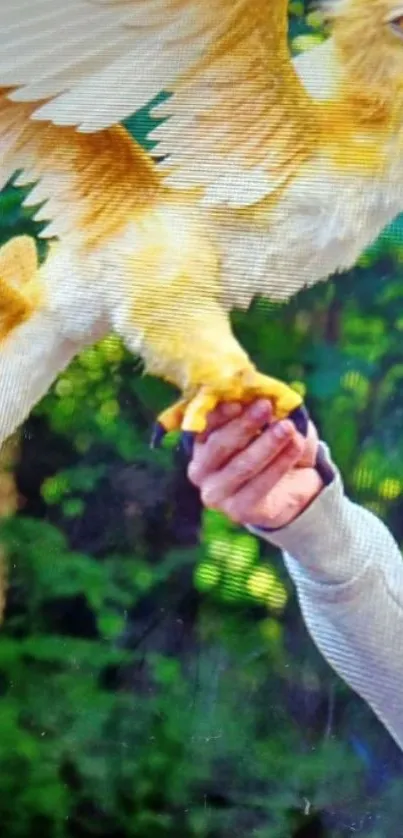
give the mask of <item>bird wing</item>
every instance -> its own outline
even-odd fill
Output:
[[[208,0],[194,0],[194,5],[202,10],[208,21],[208,6],[211,10],[210,41],[204,53],[175,84],[172,98],[153,109],[156,115],[170,118],[152,132],[151,137],[159,140],[158,153],[166,156],[162,166],[170,173],[166,181],[177,188],[203,188],[202,203],[221,204],[240,208],[256,203],[283,187],[315,149],[320,137],[318,108],[303,86],[294,68],[288,48],[288,33],[287,0],[221,0],[217,4]]]
[[[35,208],[34,218],[38,221],[48,222],[40,235],[44,238],[75,236],[87,244],[93,244],[125,225],[128,217],[140,207],[148,205],[160,188],[160,178],[147,154],[136,144],[123,126],[115,126],[98,132],[82,134],[71,127],[59,128],[50,123],[31,119],[36,107],[31,103],[17,103],[10,101],[7,90],[0,89],[0,191],[18,170],[15,185],[31,187],[23,205]]]
[[[36,104],[30,118],[50,121],[59,126],[75,126],[81,133],[104,130],[129,116],[164,90],[172,94],[159,111],[168,120],[157,130],[158,152],[168,156],[164,162],[168,183],[178,188],[201,188],[204,201],[238,207],[253,204],[283,186],[313,150],[318,141],[318,119],[315,105],[299,80],[289,54],[287,42],[287,0],[68,0],[2,0],[0,11],[0,86],[9,88],[9,98],[15,102]]]

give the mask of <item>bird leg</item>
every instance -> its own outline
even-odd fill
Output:
[[[165,322],[165,329],[153,334],[152,339],[149,331],[145,361],[149,372],[163,376],[182,389],[182,398],[159,416],[153,433],[152,444],[158,445],[167,431],[182,431],[188,448],[194,435],[202,433],[206,429],[208,416],[219,403],[228,401],[248,404],[259,398],[267,398],[272,403],[274,419],[284,418],[301,407],[302,397],[282,381],[263,375],[257,370],[232,333],[228,316],[221,305],[214,306],[211,302],[205,311],[195,305],[191,315],[186,318],[183,310],[180,322],[171,315]]]
[[[141,352],[147,373],[163,378],[180,389],[182,399],[159,416],[151,442],[157,446],[165,433],[174,430],[182,431],[188,440],[206,430],[208,415],[221,402],[238,402],[246,404],[263,397],[271,401],[275,419],[281,419],[302,406],[301,396],[281,381],[262,375],[254,366],[232,332],[228,311],[225,305],[218,258],[207,242],[197,238],[186,239],[186,225],[183,229],[179,248],[177,237],[170,228],[157,236],[152,224],[149,238],[130,261],[126,301],[119,314],[113,321],[114,328],[121,333],[130,348]]]
[[[159,446],[162,440],[167,433],[178,430],[181,428],[186,409],[186,400],[179,400],[160,414],[154,426],[154,427],[151,439],[151,447],[156,448]]]

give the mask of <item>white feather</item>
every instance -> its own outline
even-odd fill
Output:
[[[0,0],[0,86],[19,88],[11,94],[14,101],[28,102],[49,99],[36,113],[36,118],[50,120],[59,125],[76,125],[83,131],[97,131],[121,121],[146,104],[197,59],[213,37],[214,25],[206,26],[197,0],[190,0],[187,8],[178,9],[175,2],[164,0],[129,0],[122,2],[91,0],[35,0],[15,4],[14,0]]]
[[[256,167],[247,171],[229,167],[226,174],[214,180],[212,184],[207,187],[201,201],[202,205],[209,206],[223,204],[229,207],[237,207],[241,208],[256,203],[269,195],[276,189],[276,183],[272,177],[268,177],[267,172],[262,168]]]
[[[23,202],[23,206],[28,207],[33,207],[42,203],[49,199],[49,192],[46,186],[44,186],[41,182],[33,188]],[[22,183],[17,185],[23,185]]]
[[[30,102],[49,98],[58,94],[61,88],[67,90],[80,83],[83,73],[95,73],[104,67],[106,61],[111,61],[119,55],[127,46],[129,42],[129,36],[123,32],[109,39],[108,45],[100,47],[89,39],[86,48],[81,50],[81,55],[78,61],[77,52],[73,47],[70,52],[65,49],[63,66],[55,72],[55,57],[54,53],[49,54],[48,60],[41,63],[40,73],[34,76],[33,82],[15,90],[8,96],[12,101],[21,102]],[[98,86],[97,96],[100,90]]]
[[[74,16],[79,19],[83,13],[87,18],[89,10],[82,6],[82,0],[70,0],[69,5],[64,7],[49,8],[48,5],[44,6],[43,10],[38,12],[38,4],[36,4],[36,15],[34,19],[29,18],[27,20],[23,12],[19,12],[19,18],[9,23],[3,23],[0,33],[0,47],[3,48],[12,42],[14,47],[19,43],[24,42],[27,37],[36,36],[52,29],[60,35],[61,27],[66,23],[71,22]]]
[[[24,324],[14,330],[9,338],[3,343],[0,355],[0,444],[26,419],[33,405],[43,397],[56,377],[68,364],[81,347],[62,337],[58,322],[45,313],[40,311]]]

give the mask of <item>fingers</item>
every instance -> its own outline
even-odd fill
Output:
[[[214,431],[227,424],[230,420],[240,416],[243,411],[243,407],[240,403],[230,402],[219,404],[216,409],[209,414],[206,431],[200,435],[196,444],[206,442],[210,434]]]
[[[196,442],[193,458],[188,471],[189,479],[198,486],[205,478],[219,469],[232,458],[234,454],[247,447],[251,441],[255,438],[265,424],[270,422],[272,414],[270,402],[259,399],[242,412],[230,420],[226,419],[223,411],[224,405],[210,417],[209,431],[207,436]],[[231,410],[235,411],[235,406],[231,406]],[[230,405],[225,407],[228,411]]]
[[[230,461],[219,470],[205,477],[201,486],[201,495],[204,504],[211,507],[221,507],[225,500],[236,494],[243,486],[251,481],[265,469],[267,473],[267,491],[274,486],[281,476],[296,464],[301,455],[303,440],[296,432],[291,422],[284,420],[269,428],[258,437],[250,443],[248,447],[232,457]]]
[[[278,528],[285,526],[304,510],[323,488],[322,480],[314,468],[318,447],[318,435],[313,424],[309,423],[307,438],[303,438],[296,430],[291,421],[285,420],[270,425],[272,418],[271,404],[265,400],[258,400],[247,408],[235,403],[219,405],[210,415],[207,430],[196,442],[193,458],[188,470],[189,478],[200,490],[203,503],[208,507],[219,509],[237,523]]]

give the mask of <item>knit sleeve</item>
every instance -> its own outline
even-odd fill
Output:
[[[399,745],[403,748],[403,564],[400,551],[390,532],[378,518],[366,509],[351,502],[345,495],[341,478],[335,468],[335,478],[305,512],[289,526],[271,533],[249,528],[262,538],[278,546],[283,552],[285,563],[295,584],[302,612],[308,629],[317,646],[339,675],[369,704]]]

